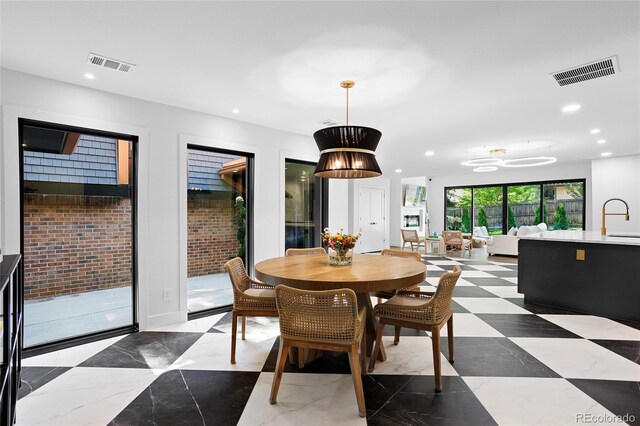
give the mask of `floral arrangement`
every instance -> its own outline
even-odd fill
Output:
[[[358,234],[344,234],[342,228],[339,233],[331,234],[330,228],[325,228],[321,235],[323,244],[336,251],[346,251],[355,247],[356,243],[362,234],[360,229]]]
[[[329,228],[325,228],[321,235],[323,244],[328,246],[331,249],[329,253],[329,263],[332,265],[344,266],[342,265],[351,265],[352,257],[347,255],[349,250],[355,247],[356,243],[362,234],[360,229],[358,234],[344,234],[342,230],[335,234],[331,234]]]
[[[446,217],[449,224],[449,229],[454,230],[459,230],[461,226],[462,220],[462,218],[457,216],[449,216],[447,215]]]

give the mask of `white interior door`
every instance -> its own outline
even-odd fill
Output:
[[[376,188],[360,187],[359,192],[359,228],[362,229],[362,236],[358,245],[357,252],[367,252],[383,250],[386,246],[385,235],[385,191],[381,188]]]

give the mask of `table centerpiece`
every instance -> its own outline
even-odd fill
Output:
[[[330,228],[325,228],[321,235],[323,244],[329,248],[329,264],[339,266],[350,265],[352,262],[352,257],[350,250],[354,248],[358,240],[361,236],[361,230],[359,230],[358,234],[344,234],[342,228],[339,233],[331,234]]]

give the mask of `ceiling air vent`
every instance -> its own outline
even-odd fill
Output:
[[[620,72],[618,65],[616,56],[611,57],[596,61],[576,67],[564,70],[550,74],[558,84],[560,86],[565,86],[589,80],[616,74]]]
[[[87,63],[102,67],[120,71],[125,72],[132,72],[135,67],[135,64],[128,63],[110,58],[90,52],[87,59]]]
[[[338,124],[338,122],[332,119],[326,119],[319,122],[320,124],[331,127],[332,126],[337,126]]]

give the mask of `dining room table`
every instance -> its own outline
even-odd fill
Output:
[[[255,265],[255,274],[258,279],[267,284],[274,285],[282,284],[299,289],[310,290],[326,290],[348,288],[356,292],[358,307],[366,307],[366,355],[371,356],[377,328],[370,292],[395,290],[420,284],[426,279],[426,267],[422,262],[417,262],[413,259],[390,256],[383,256],[376,254],[352,254],[352,264],[342,266],[330,265],[329,256],[325,254],[317,255],[286,256],[269,259],[260,262]],[[386,360],[386,354],[382,346],[378,356],[378,361]]]

